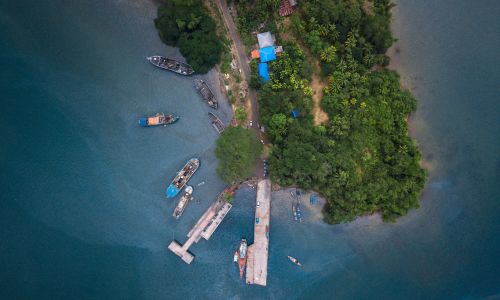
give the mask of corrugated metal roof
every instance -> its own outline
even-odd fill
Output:
[[[271,46],[275,45],[274,44],[274,40],[272,36],[271,32],[263,32],[265,33],[261,33],[257,34],[258,44],[259,44],[259,48],[263,48]]]

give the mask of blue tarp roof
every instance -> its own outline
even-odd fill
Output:
[[[261,62],[266,62],[275,60],[276,58],[274,47],[270,46],[272,47],[267,47],[259,49],[260,58]]]
[[[299,109],[296,108],[292,110],[291,114],[294,119],[298,117],[300,114],[300,113]]]
[[[265,81],[267,81],[269,80],[268,67],[267,63],[260,63],[259,66],[259,74],[261,78]]]

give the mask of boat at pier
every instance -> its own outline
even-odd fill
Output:
[[[199,159],[195,158],[191,158],[186,164],[183,168],[179,171],[174,179],[167,189],[166,194],[168,198],[172,198],[178,195],[178,194],[186,184],[199,167],[200,163]]]
[[[295,258],[291,256],[288,256],[289,259],[296,265],[302,267],[302,264]]]
[[[208,114],[211,120],[212,125],[216,130],[220,135],[224,130],[225,128],[225,126],[222,121],[221,121],[219,117],[218,117],[214,114],[210,112],[208,112]]]
[[[190,186],[186,186],[185,192],[183,196],[181,198],[173,213],[173,217],[177,219],[179,219],[186,207],[188,203],[192,198],[193,188]]]
[[[244,270],[246,266],[247,258],[247,248],[248,250],[247,242],[245,238],[242,238],[240,245],[235,254],[233,258],[234,262],[237,262],[240,276],[240,280],[243,276]]]
[[[155,55],[157,56],[153,56],[147,57],[147,60],[152,64],[157,67],[168,70],[174,72],[178,74],[187,76],[193,74],[194,72],[193,68],[188,64],[184,63],[166,57]]]
[[[201,96],[204,101],[212,108],[217,109],[218,107],[218,103],[216,98],[206,82],[200,79],[194,79],[195,87],[197,89]]]
[[[173,114],[169,114],[165,115],[164,113],[158,113],[152,116],[140,118],[138,122],[140,126],[146,127],[163,125],[165,127],[168,125],[175,123],[179,118],[179,117]]]

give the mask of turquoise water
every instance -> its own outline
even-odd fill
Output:
[[[185,242],[185,234],[224,186],[215,176],[214,144],[217,134],[208,124],[207,107],[199,100],[191,80],[151,67],[143,57],[157,53],[178,56],[177,50],[162,46],[151,23],[156,10],[150,1],[88,0],[0,1],[0,6],[0,131],[3,135],[0,150],[0,239],[0,288],[5,299],[169,299],[182,297],[210,299],[371,298],[458,298],[477,299],[500,294],[500,193],[497,186],[500,181],[499,97],[500,65],[500,6],[498,1],[401,1],[395,10],[395,29],[400,50],[394,60],[419,102],[418,112],[412,117],[412,134],[421,146],[431,176],[422,198],[422,206],[395,224],[383,224],[375,217],[363,218],[352,224],[329,226],[320,222],[319,206],[304,205],[305,225],[291,221],[288,192],[273,193],[268,288],[249,286],[240,281],[231,257],[241,235],[251,240],[255,191],[245,187],[237,193],[234,208],[208,243],[204,240],[192,247],[196,260],[189,267],[165,249],[173,238]],[[164,197],[165,188],[177,170],[192,156],[200,157],[202,165],[192,180],[195,198],[179,221],[170,217],[175,204]],[[141,128],[136,125],[138,116],[167,110],[182,115],[178,124],[165,128]],[[285,257],[292,254],[303,262],[304,269],[297,269]],[[224,102],[219,112],[223,120],[230,120],[230,107]],[[215,87],[214,73],[204,77]]]

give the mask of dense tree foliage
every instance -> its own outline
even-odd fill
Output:
[[[256,31],[264,32],[265,31],[271,31],[276,32],[276,25],[273,19],[273,12],[277,11],[281,0],[236,0],[228,2],[234,2],[238,9],[238,14],[236,21],[241,38],[245,45],[250,46],[255,44],[255,37],[252,33]]]
[[[348,1],[340,0],[311,0],[304,2],[299,14],[295,14],[292,18],[293,27],[299,36],[303,37],[303,42],[310,48],[312,52],[320,57],[325,64],[324,71],[328,72],[335,57],[344,55],[347,47],[349,47],[353,57],[368,68],[376,64],[386,64],[389,60],[384,54],[394,41],[389,28],[391,17],[390,9],[394,6],[387,0],[375,0],[371,1],[359,0]]]
[[[206,9],[200,0],[173,0],[165,3],[160,6],[158,10],[158,15],[155,21],[155,25],[163,42],[172,46],[179,47],[180,51],[190,65],[199,73],[206,73],[216,64],[220,62],[221,54],[223,50],[223,44],[216,34],[216,25],[214,21],[208,14]]]
[[[284,53],[274,62],[270,63],[270,81],[264,84],[255,80],[253,86],[259,89],[260,120],[273,144],[270,159],[270,173],[273,181],[286,186],[293,185],[316,190],[326,197],[325,218],[330,224],[353,220],[357,216],[379,212],[387,222],[407,213],[409,209],[418,207],[418,198],[426,179],[426,174],[419,164],[421,156],[415,144],[408,136],[407,117],[416,107],[416,102],[410,93],[401,89],[398,74],[393,71],[371,67],[389,62],[384,54],[393,41],[389,28],[391,3],[387,0],[360,1],[324,0],[301,1],[301,7],[292,17],[292,25],[297,37],[321,63],[322,74],[328,83],[321,101],[322,108],[329,116],[328,124],[315,126],[311,115],[312,103],[312,90],[308,87],[312,69],[299,45],[292,43],[284,43]],[[294,119],[290,113],[296,108],[301,115]]]
[[[255,135],[255,131],[250,129],[246,129],[242,127],[238,126],[236,127],[230,127],[225,130],[217,141],[217,145],[215,151],[216,156],[219,160],[217,172],[221,179],[227,183],[230,184],[244,180],[252,175],[255,167],[255,163],[262,151],[262,146]]]

